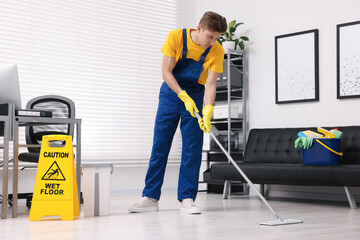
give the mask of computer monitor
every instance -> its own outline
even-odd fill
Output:
[[[16,64],[6,63],[0,63],[0,102],[12,102],[15,104],[15,108],[17,109],[21,109],[21,99],[19,83],[18,76],[17,66]]]

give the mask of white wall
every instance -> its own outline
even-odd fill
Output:
[[[224,16],[230,21],[234,19],[246,23],[239,28],[252,40],[248,46],[249,54],[249,114],[250,128],[277,127],[290,127],[329,126],[358,125],[360,121],[360,112],[356,110],[360,103],[360,99],[337,100],[336,95],[336,24],[360,20],[360,0],[345,0],[341,1],[331,0],[256,0],[252,1],[238,0],[197,0],[196,5],[196,14],[193,21],[196,25],[204,12],[210,10],[215,11]],[[319,89],[320,101],[308,103],[275,104],[275,63],[274,36],[301,31],[319,28]]]

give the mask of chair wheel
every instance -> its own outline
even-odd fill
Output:
[[[26,199],[26,206],[29,210],[31,208],[32,200],[32,198],[33,194],[31,194],[27,196]]]
[[[27,200],[26,202],[26,206],[29,210],[31,207],[32,201],[31,200]]]

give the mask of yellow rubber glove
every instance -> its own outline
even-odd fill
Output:
[[[198,121],[199,126],[202,131],[206,132],[206,130],[204,124],[203,118],[199,118]]]
[[[205,133],[210,132],[211,128],[211,119],[213,112],[213,106],[211,105],[205,105],[203,108],[202,112],[203,116],[203,121],[202,119],[201,123],[199,118],[199,125],[200,127]]]
[[[199,111],[197,108],[195,103],[191,97],[187,94],[185,90],[182,90],[178,95],[179,98],[184,102],[186,110],[190,112],[191,116],[196,117],[194,113],[194,109],[196,112],[200,112]]]

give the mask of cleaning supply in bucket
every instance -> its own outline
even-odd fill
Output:
[[[306,131],[302,131],[297,134],[299,138],[300,137],[304,137],[319,138],[323,138],[323,135],[320,134],[310,130],[304,130]]]
[[[329,131],[335,135],[335,138],[342,138],[343,133],[336,128]]]
[[[298,137],[300,138],[296,139],[295,144],[295,148],[299,147],[305,149],[307,149],[311,147],[313,142],[313,138],[307,137]]]
[[[333,133],[332,132],[320,127],[318,127],[317,130],[318,132],[323,133],[325,138],[335,138],[335,134]]]

